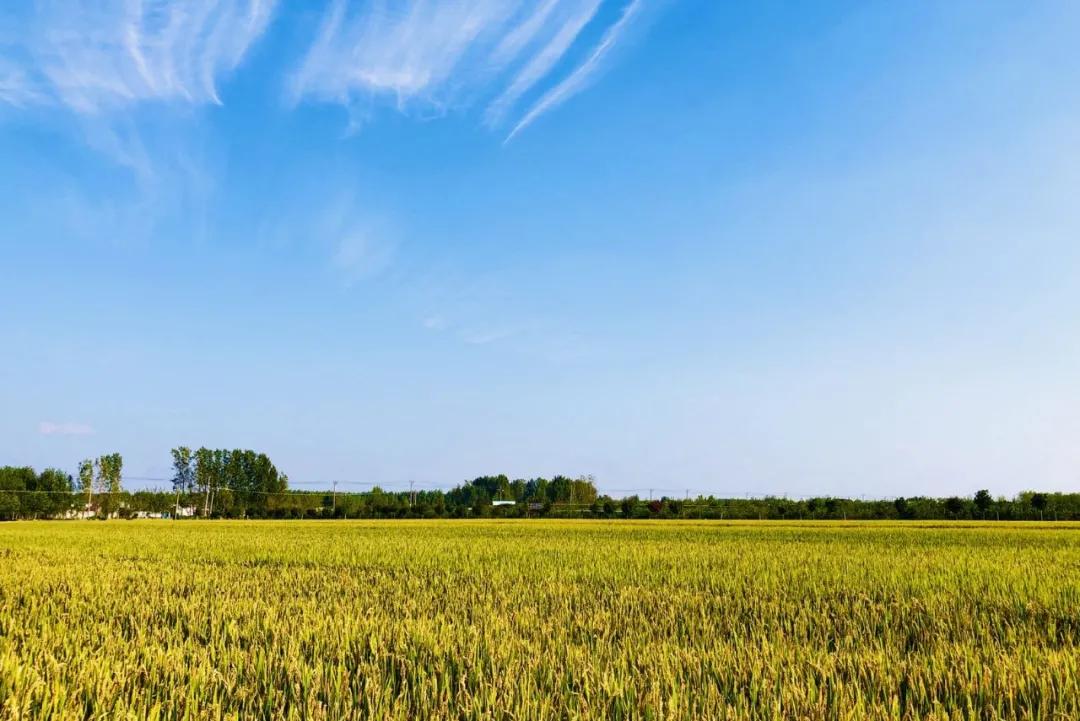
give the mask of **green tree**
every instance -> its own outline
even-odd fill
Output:
[[[595,484],[595,478],[592,475],[580,477],[571,483],[571,497],[573,502],[581,504],[589,504],[598,499],[598,493]]]
[[[32,468],[28,467],[9,467],[0,467],[0,519],[13,520],[25,515],[29,497],[33,495],[26,492],[35,484],[36,476]]]
[[[172,485],[175,496],[173,506],[173,516],[179,516],[180,498],[181,494],[191,494],[194,489],[194,471],[192,465],[193,454],[190,448],[185,446],[181,446],[171,450],[173,462],[173,472]]]
[[[191,493],[194,489],[194,472],[192,466],[193,455],[191,449],[185,446],[181,446],[171,450],[173,462],[173,473],[172,482],[173,490],[177,493]]]
[[[98,469],[98,491],[104,496],[100,506],[100,513],[106,517],[119,509],[122,489],[122,470],[123,462],[121,454],[117,453],[100,456],[97,463]]]
[[[194,470],[195,490],[204,497],[203,508],[203,515],[208,517],[210,506],[210,494],[212,489],[214,472],[213,466],[214,462],[214,453],[205,447],[201,447],[194,452],[195,466]]]
[[[1032,507],[1039,512],[1040,520],[1044,520],[1044,512],[1048,504],[1048,498],[1046,494],[1042,493],[1035,493],[1031,495],[1030,502]]]
[[[92,498],[95,485],[95,462],[90,459],[85,459],[79,463],[78,474],[79,490],[86,493],[86,509],[89,510],[92,505]]]
[[[37,477],[34,489],[36,491],[41,514],[48,516],[55,516],[69,509],[72,501],[73,481],[71,476],[58,469],[52,468],[47,468]]]
[[[215,449],[213,452],[213,469],[208,511],[209,515],[213,515],[214,507],[215,497],[220,488],[226,487],[226,468],[230,454],[229,451],[222,449]]]
[[[977,492],[974,497],[974,504],[978,509],[983,519],[985,519],[987,514],[993,503],[993,499],[989,491],[985,489],[982,489]]]

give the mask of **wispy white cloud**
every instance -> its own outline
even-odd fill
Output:
[[[423,325],[426,329],[434,331],[443,331],[447,326],[447,320],[440,314],[433,314],[424,318],[422,322]]]
[[[114,0],[97,3],[57,0],[39,3],[19,19],[22,35],[8,40],[6,68],[0,64],[0,99],[13,105],[62,104],[81,114],[93,114],[147,100],[177,101],[195,103],[220,102],[217,87],[220,78],[235,70],[255,40],[264,32],[273,14],[274,0]]]
[[[501,65],[513,60],[541,33],[549,21],[555,9],[560,6],[560,0],[543,0],[543,2],[534,3],[534,7],[524,17],[504,35],[492,53],[491,60],[497,64]]]
[[[436,269],[430,269],[427,278],[410,280],[409,291],[416,303],[415,312],[422,328],[446,342],[458,343],[468,347],[498,349],[503,352],[539,357],[558,362],[582,356],[585,343],[581,342],[576,332],[565,327],[566,323],[550,316],[544,302],[537,300],[543,295],[528,284],[535,278],[506,277],[503,272],[466,272],[451,265],[443,265]]]
[[[90,435],[94,433],[94,429],[89,425],[81,423],[65,422],[60,423],[45,421],[41,421],[38,427],[39,433],[43,435],[52,435],[73,436]]]
[[[291,85],[295,100],[307,96],[325,100],[348,102],[357,94],[390,95],[402,108],[414,100],[436,105],[441,102],[440,94],[448,91],[448,85],[469,69],[463,67],[466,56],[499,39],[500,32],[513,17],[518,3],[501,0],[460,0],[456,2],[428,2],[424,0],[410,0],[391,4],[377,1],[354,3],[350,7],[342,0],[333,0],[320,32]]]
[[[367,228],[360,227],[350,229],[338,239],[333,259],[334,264],[347,278],[349,282],[377,275],[388,267],[393,259],[394,243]]]
[[[527,93],[554,74],[573,52],[586,29],[601,23],[601,10],[606,0],[402,0],[392,3],[376,0],[352,3],[332,0],[314,42],[288,86],[293,103],[308,100],[338,102],[350,107],[389,102],[401,111],[440,110],[479,102],[486,103],[485,122],[497,127]],[[569,77],[557,86],[559,96],[529,111],[528,122],[581,89],[639,8],[642,0],[634,0],[604,34],[601,43]],[[518,123],[515,132],[526,126]]]
[[[392,265],[398,247],[396,229],[384,215],[370,212],[359,203],[354,192],[342,191],[324,205],[310,222],[311,231],[326,242],[332,268],[347,286],[380,275]]]
[[[644,0],[631,0],[611,26],[604,28],[622,0],[328,0],[318,31],[286,83],[293,104],[307,100],[342,103],[350,110],[350,133],[365,123],[373,107],[388,103],[404,112],[441,113],[453,108],[480,106],[488,127],[500,127],[525,97],[548,82],[556,83],[513,128],[512,135],[583,88]],[[219,83],[235,71],[271,22],[278,0],[42,0],[0,11],[0,104],[14,107],[65,106],[83,116],[101,115],[150,100],[193,104],[220,103]],[[585,61],[559,83],[559,75],[585,50]],[[588,38],[603,34],[599,45],[588,54]]]
[[[642,0],[632,0],[626,6],[617,22],[610,27],[585,61],[578,66],[570,75],[544,94],[521,119],[507,137],[507,142],[527,127],[539,117],[558,106],[577,93],[584,89],[607,55],[614,47],[630,22],[638,15],[643,6]]]
[[[601,4],[601,0],[593,0],[589,2],[583,2],[577,10],[556,32],[546,45],[535,54],[498,98],[489,105],[486,115],[488,125],[496,125],[501,121],[511,106],[526,92],[550,72],[567,51],[587,24],[593,19]]]
[[[29,79],[25,70],[0,56],[0,103],[4,103],[21,109],[41,102],[47,98]]]
[[[515,335],[517,331],[507,328],[497,328],[493,329],[464,329],[458,334],[462,341],[470,345],[488,345],[506,339]]]

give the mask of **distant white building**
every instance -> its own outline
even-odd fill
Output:
[[[511,500],[496,500],[492,502],[493,507],[506,506],[511,506],[516,505],[516,502]]]

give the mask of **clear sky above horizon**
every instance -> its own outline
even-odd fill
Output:
[[[706,0],[169,1],[84,3],[56,0],[0,8],[0,407],[0,463],[74,469],[79,458],[119,450],[129,477],[164,477],[173,445],[251,448],[267,452],[295,484],[326,487],[332,480],[449,486],[476,475],[594,474],[602,491],[903,495],[1080,489],[1080,6],[1074,2],[717,2]]]

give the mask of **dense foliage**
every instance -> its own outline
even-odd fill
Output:
[[[249,450],[210,449],[202,447],[193,452],[184,446],[172,450],[174,472],[172,482],[177,507],[182,494],[188,504],[196,497],[202,498],[201,511],[203,516],[219,515],[229,517],[252,515],[263,515],[273,506],[272,499],[288,490],[288,478],[278,470],[265,454]]]
[[[71,507],[73,500],[73,483],[70,476],[56,469],[47,469],[39,474],[29,467],[16,467],[6,466],[0,468],[0,519],[4,519],[48,517],[62,514]]]
[[[0,719],[58,718],[409,719],[913,719],[1080,719],[1080,526],[1070,524],[740,524],[541,521],[522,525],[495,521],[433,522],[151,523],[42,523],[0,525]]]
[[[778,497],[752,498],[720,498],[714,497],[642,499],[634,495],[618,499],[599,495],[593,479],[561,477],[511,480],[505,475],[479,477],[446,492],[439,490],[389,492],[377,487],[363,493],[290,491],[287,476],[280,474],[267,455],[247,450],[174,449],[173,491],[124,491],[120,487],[119,476],[94,475],[99,464],[87,460],[81,469],[78,490],[72,494],[72,478],[52,468],[38,475],[30,468],[0,467],[0,520],[55,517],[73,514],[128,517],[160,514],[223,518],[509,518],[516,517],[739,520],[1080,520],[1080,494],[1024,492],[1011,499],[993,497],[985,490],[969,498],[900,498],[892,500],[867,500],[825,497],[796,500]],[[121,463],[116,453],[111,457],[113,465]]]

